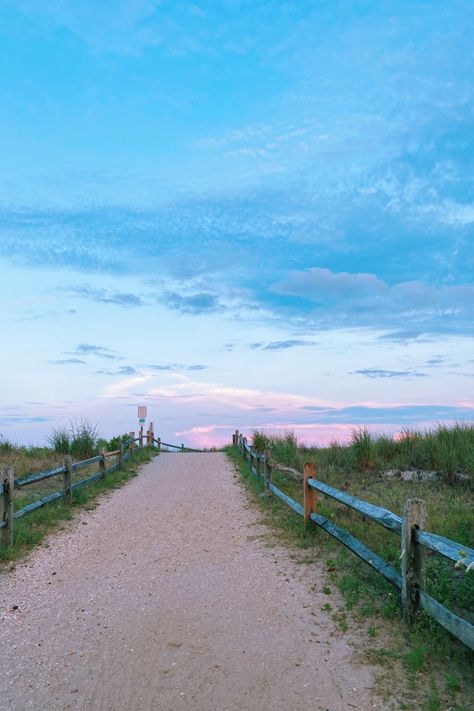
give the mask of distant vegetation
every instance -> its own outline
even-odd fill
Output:
[[[32,472],[56,467],[64,462],[64,456],[68,454],[76,461],[83,460],[96,455],[102,450],[113,451],[118,449],[121,441],[127,440],[129,435],[125,434],[108,440],[100,437],[100,431],[98,425],[91,423],[86,417],[80,420],[71,422],[69,426],[54,428],[47,437],[48,446],[37,446],[17,445],[0,435],[0,464],[13,466],[16,478]]]
[[[460,474],[474,477],[474,425],[465,423],[457,423],[451,427],[439,425],[433,430],[421,432],[404,428],[398,436],[376,435],[361,427],[353,430],[350,444],[345,445],[333,440],[328,447],[306,447],[299,443],[294,433],[290,432],[282,436],[272,436],[259,431],[253,432],[253,447],[261,453],[267,448],[271,449],[275,458],[281,463],[300,469],[308,458],[324,466],[332,465],[344,469],[358,469],[366,472],[391,469],[404,470],[408,469],[439,471],[447,483],[454,483]]]

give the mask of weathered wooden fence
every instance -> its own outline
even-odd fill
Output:
[[[275,486],[272,481],[272,469],[278,467],[272,460],[268,449],[263,455],[254,451],[237,429],[233,437],[233,444],[238,447],[254,473],[263,478],[266,493],[275,495],[303,518],[305,523],[311,522],[323,529],[381,574],[400,591],[403,612],[408,622],[412,622],[418,609],[423,609],[441,625],[474,651],[474,626],[451,611],[426,592],[425,575],[425,548],[452,561],[457,565],[466,568],[466,573],[474,569],[474,550],[444,537],[426,531],[427,519],[425,502],[419,499],[410,499],[406,501],[402,518],[384,508],[371,504],[332,487],[317,479],[315,464],[306,464],[302,475],[303,485],[303,505],[298,502]],[[399,536],[401,540],[401,573],[390,564],[347,531],[339,527],[317,512],[318,492],[347,506]]]
[[[144,435],[143,427],[136,438],[134,432],[130,432],[128,439],[121,443],[118,449],[113,451],[102,450],[100,454],[78,462],[73,462],[71,456],[67,455],[62,465],[52,469],[33,473],[20,478],[15,478],[13,466],[2,467],[0,483],[0,542],[6,546],[11,546],[13,542],[14,522],[19,519],[47,505],[62,499],[68,504],[72,504],[72,495],[73,491],[103,479],[114,471],[122,467],[124,462],[133,456],[135,446],[157,447],[158,451],[162,451],[163,447],[175,449],[180,452],[199,452],[204,451],[185,447],[185,444],[177,445],[162,442],[160,438],[155,438],[154,433],[150,428]],[[25,487],[45,481],[58,476],[63,478],[61,488],[27,504],[18,510],[14,510],[15,491],[21,490]],[[73,473],[82,469],[93,466],[97,463],[97,472],[73,482]],[[111,458],[115,458],[114,463],[107,467],[107,461]]]

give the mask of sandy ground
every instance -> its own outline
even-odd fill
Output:
[[[96,510],[81,513],[12,572],[0,577],[1,631],[0,708],[13,711],[81,709],[131,711],[198,709],[208,711],[298,710],[311,708],[320,711],[383,708],[383,703],[372,695],[374,669],[352,663],[351,636],[335,634],[330,619],[320,608],[329,599],[321,592],[312,592],[318,568],[296,565],[282,547],[268,548],[268,532],[258,523],[258,513],[249,505],[245,494],[224,454],[164,454],[143,467],[141,476],[101,500]]]

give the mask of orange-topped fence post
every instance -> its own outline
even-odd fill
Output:
[[[304,466],[303,482],[304,486],[304,519],[305,525],[310,519],[310,513],[316,513],[317,507],[317,491],[308,485],[308,480],[316,477],[316,471],[314,463],[306,463]]]

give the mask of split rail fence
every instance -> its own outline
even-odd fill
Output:
[[[455,614],[426,592],[425,550],[429,550],[466,568],[467,573],[474,568],[474,550],[442,536],[426,531],[427,520],[426,505],[422,499],[410,499],[405,502],[403,517],[399,516],[384,508],[371,504],[332,487],[317,479],[315,465],[311,463],[305,464],[303,475],[303,504],[298,502],[274,485],[272,481],[272,469],[278,469],[277,464],[272,460],[270,451],[260,454],[253,450],[237,429],[233,437],[233,441],[250,465],[253,473],[263,478],[266,495],[276,496],[303,518],[305,523],[312,522],[336,539],[383,576],[400,591],[403,612],[406,620],[410,623],[414,621],[418,610],[423,609],[442,626],[474,651],[474,625]],[[399,536],[401,540],[401,572],[373,551],[347,531],[339,527],[317,512],[318,492],[347,506]]]
[[[181,452],[199,452],[204,451],[187,447],[183,444],[178,445],[162,442],[160,438],[155,438],[153,430],[148,430],[145,435],[142,427],[136,437],[134,432],[130,432],[129,438],[122,442],[117,450],[111,451],[102,450],[100,454],[78,462],[73,462],[71,455],[65,455],[63,465],[47,470],[33,473],[19,478],[15,478],[13,466],[2,467],[0,483],[0,542],[5,546],[13,546],[13,535],[15,521],[63,498],[67,505],[72,505],[72,494],[76,490],[104,479],[108,475],[118,469],[122,468],[124,462],[133,456],[135,446],[157,447],[158,451],[171,448]],[[60,475],[63,479],[61,488],[27,504],[15,511],[15,492],[26,487],[54,478]],[[94,466],[98,464],[98,470],[91,474],[73,482],[75,472]],[[108,467],[107,461],[112,458],[116,460]]]

